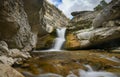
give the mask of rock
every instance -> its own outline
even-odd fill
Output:
[[[69,20],[63,13],[54,6],[51,4],[46,1],[48,0],[30,0],[32,1],[27,0],[23,0],[24,4],[24,6],[25,10],[28,15],[29,24],[30,24],[32,28],[32,32],[34,33],[34,38],[35,36],[34,40],[37,46],[36,48],[39,49],[48,48],[48,44],[47,41],[45,45],[45,39],[46,38],[42,38],[45,37],[49,34],[47,33],[51,33],[55,31],[55,28],[60,27],[66,26]],[[52,45],[51,43],[49,46]],[[44,41],[40,41],[43,40],[44,40]]]
[[[92,11],[82,11],[77,14],[79,15],[73,16],[75,17],[71,20],[70,21],[68,25],[67,26],[69,30],[74,30],[75,31],[83,29],[90,28],[92,26],[92,22],[93,20],[99,12],[100,11],[94,11],[96,12]]]
[[[45,1],[43,0],[30,0],[32,1],[27,0],[23,0],[24,4],[24,8],[28,16],[29,23],[31,27],[32,32],[36,35],[39,35],[40,37],[47,34],[47,31],[42,28],[44,27],[41,27],[45,24],[44,23],[42,20],[44,16],[45,12],[44,9],[45,11],[44,7]]]
[[[8,49],[8,46],[6,42],[4,41],[0,41],[0,45],[3,46],[7,47]]]
[[[120,27],[105,27],[105,28],[91,29],[84,30],[76,32],[76,35],[79,40],[80,44],[80,48],[85,48],[90,47],[94,46],[93,47],[98,45],[98,47],[103,47],[101,46],[102,42],[104,45],[107,41],[108,42],[110,43],[110,41],[113,42],[111,40],[119,39],[120,37],[119,35],[120,31]]]
[[[31,57],[29,53],[27,52],[21,52],[20,50],[16,49],[10,49],[10,53],[9,56],[13,58],[22,58],[22,59],[26,58],[30,58]]]
[[[38,41],[36,47],[36,49],[50,49],[52,47],[55,37],[56,36],[48,35],[50,34],[47,35],[37,39]]]
[[[79,48],[80,44],[79,40],[75,37],[75,34],[74,36],[71,32],[71,34],[68,34],[66,38],[65,47],[65,49],[75,49]]]
[[[49,73],[47,74],[42,74],[38,77],[64,77],[62,76],[57,74]]]
[[[64,77],[62,76],[57,74],[49,73],[45,74],[41,74],[37,76],[32,74],[28,72],[23,72],[23,75],[25,75],[25,77]]]
[[[61,11],[53,5],[49,3],[46,1],[44,3],[44,9],[45,11],[43,21],[45,24],[43,27],[46,28],[50,26],[55,27],[53,28],[65,27],[68,23],[69,19],[61,12],[63,11]]]
[[[101,48],[108,49],[106,50],[112,49],[118,46],[119,48],[120,44],[120,39],[119,41],[120,35],[119,36],[120,30],[120,10],[119,12],[120,8],[120,1],[118,0],[113,0],[109,5],[102,10],[101,11],[89,12],[84,12],[80,13],[73,18],[70,22],[70,25],[72,25],[68,27],[70,32],[75,35],[79,42],[78,42],[79,44],[78,45],[73,47],[73,49],[77,47],[79,49],[92,49]],[[86,24],[90,27],[88,27],[84,24]],[[74,43],[71,43],[71,45],[74,45]],[[74,26],[77,24],[79,26]],[[83,28],[82,26],[83,24]],[[92,23],[89,23],[90,22]]]
[[[0,55],[4,55],[8,53],[9,53],[9,51],[7,43],[4,41],[0,41],[0,52],[1,50]]]
[[[106,26],[101,24],[103,24],[103,23],[108,21],[120,18],[120,10],[119,12],[120,8],[120,1],[118,0],[113,0],[110,4],[99,13],[93,21],[92,26],[95,28],[101,27],[102,26]]]
[[[16,48],[21,49],[26,47],[27,46],[31,46],[32,49],[32,43],[33,37],[32,39],[33,33],[31,32],[31,28],[30,26],[27,19],[27,14],[25,13],[22,0],[1,0],[0,3],[0,26],[1,24],[0,29],[0,39],[7,42],[7,43],[10,49],[11,48]]]
[[[15,61],[13,58],[3,55],[5,56],[0,56],[0,63],[5,64],[11,65],[15,63],[16,59]]]
[[[24,77],[24,76],[11,67],[9,65],[1,64],[0,65],[0,77]]]

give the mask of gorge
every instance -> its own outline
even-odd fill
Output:
[[[67,18],[60,10],[46,0],[0,0],[0,77],[120,77],[120,0],[113,0],[105,6],[101,8],[97,6],[95,7],[94,11],[78,11],[72,12],[73,18],[71,19]],[[44,52],[47,50],[49,52]]]

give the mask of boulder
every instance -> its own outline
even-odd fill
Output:
[[[13,58],[20,58],[24,59],[25,58],[26,59],[31,57],[29,53],[27,52],[21,52],[20,50],[16,49],[10,49],[10,51],[9,56]]]
[[[7,55],[9,52],[8,46],[6,42],[4,41],[0,41],[0,55]]]
[[[118,19],[120,18],[120,10],[119,12],[120,8],[120,0],[113,0],[111,3],[98,14],[93,21],[92,25],[94,28],[98,28],[106,25],[103,25],[104,22],[107,22],[111,20]]]
[[[4,56],[0,56],[0,63],[5,64],[11,65],[15,63],[16,60],[10,57],[3,55]]]
[[[1,64],[0,65],[0,77],[24,77],[24,76],[11,67],[9,65]]]
[[[103,28],[93,29],[82,30],[75,33],[77,37],[78,38],[80,43],[80,47],[78,48],[89,48],[90,47],[95,48],[95,46],[99,46],[97,47],[100,48],[103,46],[105,46],[100,44],[106,44],[108,46],[110,45],[105,43],[108,43],[106,42],[111,43],[109,42],[113,43],[112,40],[119,39],[120,37],[119,32],[120,34],[120,27],[114,27],[116,26],[112,27],[107,27]]]

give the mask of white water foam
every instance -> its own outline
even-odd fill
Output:
[[[56,28],[57,34],[57,38],[55,40],[54,46],[49,50],[47,51],[60,51],[64,42],[65,42],[65,36],[66,28],[58,28],[57,30]]]

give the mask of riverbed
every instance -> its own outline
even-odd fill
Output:
[[[119,75],[120,71],[120,52],[108,52],[101,50],[79,50],[77,51],[63,51],[59,52],[61,51],[55,52],[33,52],[31,53],[33,57],[34,58],[31,58],[25,61],[18,65],[14,65],[14,69],[15,68],[22,73],[26,74],[30,73],[28,74],[35,76],[33,77],[38,76],[42,74],[52,73],[60,75],[64,77],[65,77],[72,72],[73,73],[77,76],[79,76],[80,72],[80,70],[89,71],[89,69],[85,66],[88,65],[95,71],[104,71],[116,74],[117,75]]]

